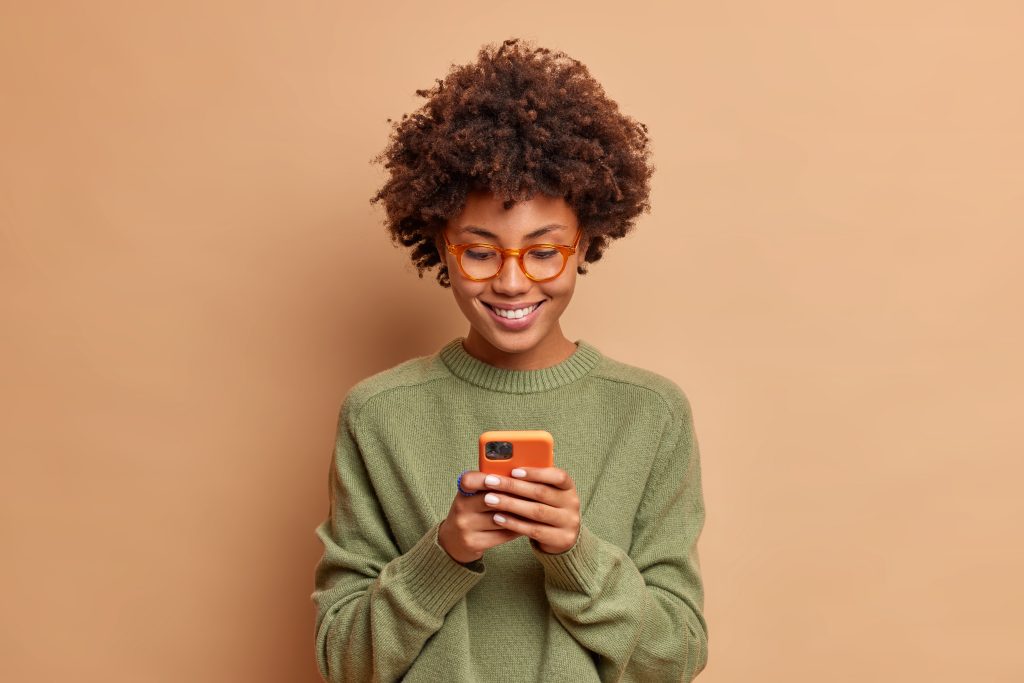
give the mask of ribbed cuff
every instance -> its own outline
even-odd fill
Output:
[[[530,543],[535,555],[542,565],[546,575],[546,580],[556,587],[567,590],[588,593],[598,569],[600,539],[582,522],[575,545],[562,553],[550,554],[541,550],[532,538]]]
[[[429,529],[419,541],[401,556],[397,573],[402,583],[423,609],[441,617],[447,614],[455,604],[467,594],[475,584],[483,578],[486,570],[481,559],[464,565],[454,560],[439,544],[437,538],[439,522]]]

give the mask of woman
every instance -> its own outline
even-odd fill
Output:
[[[481,49],[476,63],[452,69],[433,89],[416,91],[428,100],[420,110],[396,123],[389,146],[380,156],[391,176],[372,201],[383,203],[392,239],[410,248],[419,272],[439,264],[438,283],[450,289],[471,327],[432,355],[415,358],[358,382],[342,402],[329,481],[330,515],[316,530],[325,550],[315,572],[316,656],[321,675],[328,681],[689,681],[706,666],[707,636],[697,544],[704,520],[699,453],[688,399],[676,383],[658,374],[611,359],[585,340],[568,341],[558,323],[588,262],[598,261],[609,241],[626,234],[647,205],[651,167],[645,126],[620,113],[584,65],[559,52],[529,47],[515,39]],[[496,429],[544,429],[555,437],[555,467],[519,469],[506,478],[476,472],[479,434]]]

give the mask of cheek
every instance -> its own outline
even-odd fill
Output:
[[[480,284],[467,281],[460,277],[450,279],[456,298],[464,301],[468,301],[481,295],[485,288]]]
[[[575,268],[575,262],[569,261],[566,265],[566,267],[561,276],[554,282],[549,284],[548,289],[552,296],[562,296],[571,295],[574,290],[577,278],[577,274]]]
[[[574,290],[574,280],[567,278],[563,281],[561,277],[557,286],[549,286],[542,290],[543,295],[551,299],[551,303],[556,308],[563,308],[567,305],[573,294]]]

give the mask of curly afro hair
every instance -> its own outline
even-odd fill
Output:
[[[575,212],[586,244],[585,263],[598,261],[610,241],[627,235],[640,213],[649,212],[649,181],[652,174],[647,126],[623,114],[581,62],[559,51],[533,46],[512,37],[498,46],[486,45],[479,51],[476,63],[451,67],[446,77],[431,88],[415,91],[428,100],[416,111],[393,122],[388,146],[370,162],[383,164],[390,177],[369,202],[384,204],[391,241],[412,248],[411,256],[421,279],[424,270],[440,263],[437,279],[441,287],[451,287],[447,265],[438,249],[439,233],[449,219],[460,214],[468,193],[483,190],[503,200],[506,209],[539,193],[564,199]],[[580,265],[576,272],[586,275],[586,266]]]

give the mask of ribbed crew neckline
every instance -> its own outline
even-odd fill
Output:
[[[491,365],[469,354],[463,346],[464,337],[460,336],[445,344],[438,354],[453,375],[482,388],[507,393],[531,393],[551,390],[578,380],[597,366],[602,357],[601,351],[583,339],[576,340],[576,351],[568,358],[550,367],[528,370],[506,369]]]

